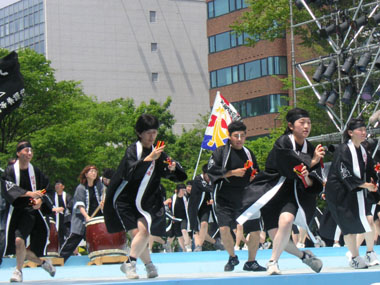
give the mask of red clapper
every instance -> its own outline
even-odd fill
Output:
[[[156,149],[165,145],[165,142],[163,141],[157,141],[157,144],[155,148],[156,148]]]
[[[304,177],[302,174],[302,168],[305,166],[301,164],[296,166],[293,169],[293,170],[301,179],[303,183],[305,188],[306,188],[310,187],[308,186]]]
[[[30,198],[29,201],[29,205],[33,206],[34,205],[36,204],[33,198]],[[44,194],[46,193],[46,189],[44,189],[40,190],[41,193]]]
[[[378,173],[380,172],[380,163],[378,163],[374,166],[374,170]]]
[[[163,162],[169,165],[170,167],[172,165],[172,161],[170,157],[167,157],[165,161]]]
[[[253,162],[249,160],[248,159],[244,165],[244,168],[247,169],[251,168],[252,169],[251,176],[252,177],[256,175],[257,173],[257,169],[254,169],[253,166]]]

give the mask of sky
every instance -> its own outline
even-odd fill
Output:
[[[20,0],[0,0],[0,9],[4,7],[19,1]]]

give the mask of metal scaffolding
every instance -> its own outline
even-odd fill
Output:
[[[290,11],[291,37],[291,49],[293,93],[293,99],[296,106],[297,102],[297,92],[310,88],[319,101],[320,105],[324,107],[326,113],[338,132],[309,138],[310,141],[339,141],[349,121],[355,114],[359,115],[374,116],[380,105],[380,82],[379,78],[380,70],[380,0],[374,1],[354,0],[351,6],[340,11],[340,3],[335,0],[305,0],[294,0],[296,5],[300,9],[305,9],[310,19],[300,23],[294,23],[293,0],[289,0]],[[324,55],[301,62],[296,61],[294,37],[297,29],[308,26],[310,30],[316,30],[321,39],[326,40],[332,52]],[[380,131],[374,130],[379,125],[380,115],[380,110],[378,119],[373,125],[367,124],[368,134],[377,135]],[[316,17],[312,10],[322,6],[325,8],[330,6],[329,13]],[[296,87],[296,69],[306,81],[306,85]],[[344,115],[343,106],[347,102],[351,108],[349,114]],[[328,101],[330,96],[336,96],[336,98],[330,98],[332,102]],[[338,105],[334,106],[337,100]],[[314,75],[309,74],[313,71]]]

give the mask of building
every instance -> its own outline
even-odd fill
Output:
[[[201,114],[205,115],[210,110],[209,101],[209,79],[207,69],[207,37],[206,33],[207,5],[205,1],[193,0],[75,0],[21,0],[0,10],[0,47],[15,50],[24,47],[31,47],[51,60],[57,80],[74,80],[82,82],[84,92],[88,95],[97,97],[101,102],[121,98],[133,98],[136,104],[153,99],[163,103],[169,95],[172,99],[171,110],[177,122],[174,129],[178,133],[184,127],[192,127]]]
[[[284,97],[289,96],[289,92],[283,89],[283,85],[277,78],[286,78],[291,69],[290,60],[290,42],[287,36],[277,39],[273,42],[258,40],[255,48],[244,46],[244,40],[248,35],[237,36],[230,27],[241,15],[247,6],[243,0],[207,0],[208,19],[207,24],[207,32],[209,47],[208,64],[210,79],[210,103],[211,105],[218,90],[223,96],[237,108],[247,126],[247,135],[252,139],[269,134],[270,129],[275,127],[279,106],[288,105],[288,101]]]

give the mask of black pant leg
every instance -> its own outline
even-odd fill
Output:
[[[76,248],[79,244],[83,237],[83,235],[79,235],[77,234],[71,233],[69,237],[66,240],[61,248],[60,255],[60,256],[64,258],[64,262],[68,261],[67,260],[72,254]]]

